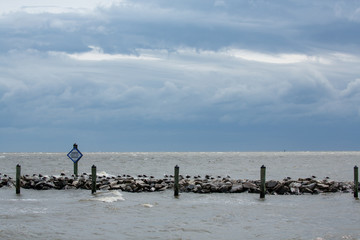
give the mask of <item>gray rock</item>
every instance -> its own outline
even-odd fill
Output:
[[[271,181],[267,181],[266,184],[266,188],[270,188],[271,189],[277,186],[279,182],[278,181],[270,180]]]
[[[202,189],[198,192],[201,193],[209,193],[212,191],[209,189]]]
[[[112,190],[121,189],[121,185],[119,184],[112,184],[114,185],[110,185],[110,189]]]
[[[285,193],[289,193],[290,189],[289,187],[285,185],[280,185],[282,186],[278,188],[276,192],[281,195],[284,195]]]
[[[303,185],[301,183],[297,182],[294,182],[290,183],[289,187],[292,188],[299,188]]]
[[[102,185],[98,188],[101,190],[109,190],[110,188],[110,186],[108,185]]]
[[[237,184],[235,185],[236,184],[232,185],[231,190],[230,188],[230,193],[239,193],[244,192],[244,188],[242,184]]]
[[[230,190],[232,186],[227,184],[224,184],[222,185],[218,188],[219,193],[220,192],[229,192],[229,190]]]
[[[192,191],[194,190],[196,186],[193,184],[189,184],[186,188],[186,190],[191,192]]]
[[[309,188],[308,189],[312,190],[316,187],[316,183],[312,183],[310,184],[302,186],[305,188]]]
[[[328,189],[329,187],[329,185],[325,184],[318,183],[317,186],[319,189]]]
[[[242,184],[245,189],[250,189],[254,190],[258,188],[257,185],[251,182],[247,182],[249,181],[245,182]]]
[[[210,188],[211,192],[217,192],[218,190],[218,189],[217,185],[210,183],[209,186],[210,184]]]
[[[290,187],[290,192],[293,194],[299,195],[300,193],[300,191],[298,187]]]

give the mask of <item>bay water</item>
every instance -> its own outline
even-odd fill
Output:
[[[221,193],[203,194],[181,193],[179,198],[174,198],[171,190],[161,192],[133,193],[117,191],[99,191],[93,195],[87,190],[46,190],[42,191],[21,189],[21,195],[16,195],[14,188],[2,187],[0,191],[0,239],[200,239],[317,239],[360,239],[360,201],[353,198],[352,193],[334,193],[315,195],[267,195],[265,200],[260,200],[258,194],[242,193],[227,194]],[[129,174],[135,176],[142,174],[162,178],[164,174],[173,174],[175,164],[180,166],[180,174],[195,176],[200,175],[229,176],[234,179],[259,179],[261,165],[267,166],[267,179],[280,180],[288,176],[294,179],[315,176],[320,180],[326,177],[338,181],[353,181],[353,167],[359,164],[360,152],[176,152],[164,153],[144,152],[116,153],[83,153],[84,157],[79,162],[79,173],[90,173],[92,164],[97,166],[98,174],[109,175]],[[0,153],[0,172],[15,177],[16,164],[22,165],[22,174],[58,175],[62,172],[70,176],[73,172],[73,162],[67,158],[66,153]]]

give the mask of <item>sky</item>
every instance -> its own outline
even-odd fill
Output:
[[[10,1],[0,0],[0,152],[68,152],[76,142],[82,152],[214,151],[359,151],[360,143],[360,0],[336,1],[287,0],[196,0],[106,0],[56,0]]]

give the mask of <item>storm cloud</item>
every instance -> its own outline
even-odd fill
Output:
[[[0,12],[0,95],[2,151],[62,151],[76,140],[87,151],[242,151],[265,150],[355,150],[359,142],[356,135],[359,131],[360,109],[360,60],[358,40],[360,36],[360,5],[358,1],[329,1],[318,3],[306,1],[197,1],[118,1],[108,2],[94,1],[87,5],[80,3],[55,2],[50,6],[40,0],[30,6],[22,2],[4,7]]]

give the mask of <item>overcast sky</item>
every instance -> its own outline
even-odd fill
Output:
[[[93,152],[102,151],[283,151],[360,150],[360,0],[328,1],[292,0],[287,1],[261,0],[240,1],[236,0],[158,0],[78,1],[68,0],[0,1],[0,151],[7,152],[37,151],[48,152],[68,152],[76,141],[81,151]]]

